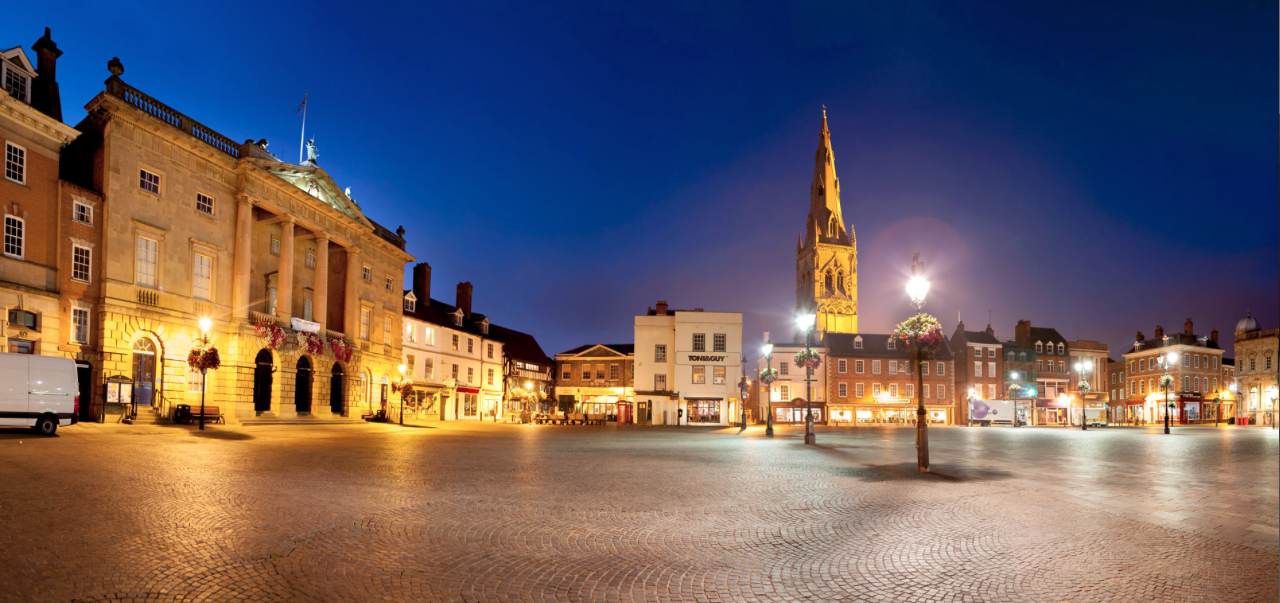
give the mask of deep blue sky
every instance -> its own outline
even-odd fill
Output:
[[[475,284],[475,310],[506,326],[535,333],[549,355],[586,342],[630,342],[633,316],[663,298],[674,306],[743,311],[749,342],[766,328],[785,341],[794,304],[794,247],[805,217],[822,104],[828,107],[845,217],[859,236],[861,331],[886,332],[910,311],[902,286],[914,250],[922,253],[934,285],[927,306],[951,333],[959,311],[970,328],[983,328],[991,308],[998,334],[1011,337],[1017,319],[1111,345],[1113,358],[1127,350],[1135,331],[1176,330],[1191,316],[1202,334],[1216,325],[1225,339],[1248,308],[1269,328],[1280,322],[1280,214],[1277,138],[1277,3],[1153,3],[1145,7],[1027,2],[971,8],[953,2],[771,6],[685,1],[666,6],[647,3],[456,2],[408,7],[365,2],[131,4],[17,3],[0,23],[0,46],[31,45],[48,25],[63,51],[58,74],[68,123],[83,118],[83,105],[101,90],[109,57],[121,57],[127,82],[236,140],[268,138],[282,159],[297,158],[300,123],[294,109],[309,92],[308,134],[316,137],[322,164],[382,224],[406,227],[410,253],[434,266],[434,297],[452,302],[457,281]]]

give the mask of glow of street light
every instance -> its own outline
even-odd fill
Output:
[[[814,327],[815,315],[811,313],[801,313],[796,316],[796,326],[806,333]]]
[[[400,364],[397,368],[399,372],[402,376],[406,373],[407,368],[404,364]]]
[[[525,389],[528,390],[532,389],[532,385],[531,381],[526,381],[524,384]]]
[[[765,356],[771,356],[772,351],[774,347],[772,343],[766,343],[761,346],[762,354]]]
[[[919,303],[923,302],[930,288],[930,282],[921,276],[916,275],[909,280],[906,287],[907,292],[910,298],[913,303]]]
[[[211,329],[212,325],[212,321],[207,317],[201,317],[198,322],[200,328],[203,334],[207,334]]]

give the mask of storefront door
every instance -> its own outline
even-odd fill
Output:
[[[144,338],[135,343],[133,354],[133,372],[135,400],[138,406],[148,406],[152,405],[154,394],[156,366],[155,346],[150,340]]]
[[[636,407],[637,410],[636,419],[637,424],[648,424],[650,420],[649,415],[650,409],[648,401],[638,401]]]

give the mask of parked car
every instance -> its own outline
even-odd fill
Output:
[[[72,425],[78,421],[80,395],[75,363],[71,359],[54,357],[7,353],[0,353],[0,426],[30,426],[40,435],[53,436],[60,425]]]

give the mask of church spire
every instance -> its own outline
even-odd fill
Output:
[[[828,125],[825,105],[824,104],[819,143],[815,157],[815,168],[813,181],[811,187],[811,200],[806,229],[806,244],[822,242],[829,243],[848,244],[849,240],[843,220],[840,201],[840,187],[834,164],[834,157]]]

